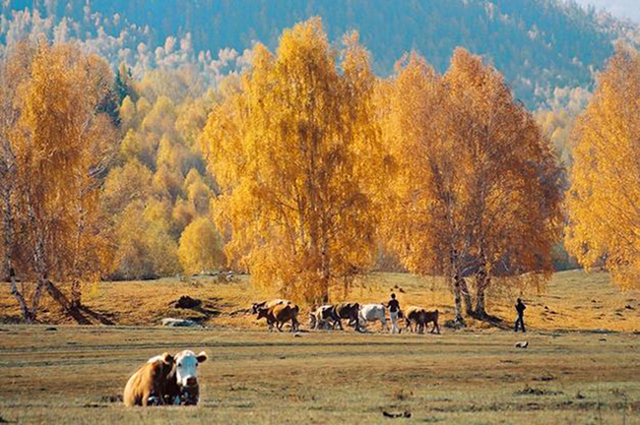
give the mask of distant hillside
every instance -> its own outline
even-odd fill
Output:
[[[339,41],[341,35],[352,28],[359,31],[363,42],[374,54],[376,72],[386,76],[404,52],[415,49],[439,70],[445,70],[454,47],[462,46],[491,60],[511,83],[518,97],[532,108],[540,106],[551,96],[555,87],[589,86],[592,82],[592,71],[601,67],[612,52],[613,42],[629,29],[628,25],[584,9],[575,3],[555,0],[413,0],[399,1],[377,0],[156,0],[29,0],[3,2],[0,26],[0,41],[8,43],[28,33],[45,33],[52,39],[78,38],[114,63],[127,60],[139,74],[147,67],[176,67],[185,63],[194,63],[213,80],[230,71],[246,65],[247,59],[240,54],[255,41],[261,41],[273,48],[282,29],[314,15],[321,16],[331,39]],[[25,8],[34,8],[24,14]]]

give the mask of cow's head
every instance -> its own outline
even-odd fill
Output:
[[[265,307],[261,307],[257,309],[257,319],[259,319],[268,317],[269,309],[270,308]]]
[[[251,309],[251,314],[257,314],[261,308],[262,308],[267,305],[267,301],[263,301],[261,302],[254,302]]]
[[[193,387],[198,384],[197,377],[197,368],[198,364],[205,362],[208,357],[204,351],[197,355],[190,350],[186,350],[175,354],[175,369],[177,384],[183,387]]]

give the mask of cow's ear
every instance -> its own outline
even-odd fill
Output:
[[[169,364],[173,363],[174,359],[174,357],[168,353],[166,351],[162,356],[163,361],[165,364]]]
[[[203,351],[201,352],[200,352],[196,358],[198,362],[198,363],[202,363],[206,361],[208,358],[207,354]]]

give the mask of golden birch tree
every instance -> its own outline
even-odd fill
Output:
[[[587,109],[578,119],[573,136],[575,140],[574,160],[570,175],[571,186],[567,201],[569,223],[566,234],[567,248],[587,270],[597,264],[604,264],[611,273],[614,282],[624,289],[640,289],[640,56],[638,52],[619,47],[599,79],[596,91]]]
[[[27,281],[34,282],[30,306],[25,298],[26,289],[20,290],[14,281],[12,289],[28,322],[36,319],[39,301],[44,291],[48,291],[69,312],[81,304],[81,280],[97,277],[109,262],[110,250],[102,228],[98,206],[101,179],[107,165],[113,157],[115,137],[110,119],[97,110],[112,88],[112,76],[107,64],[95,56],[84,55],[75,47],[68,45],[50,46],[43,41],[33,46],[26,73],[15,90],[13,100],[18,116],[6,139],[5,147],[13,158],[13,191],[10,197],[14,219],[13,232],[20,230],[20,240],[14,239],[10,257],[11,267]],[[68,284],[70,289],[65,296],[60,283]],[[23,59],[8,57],[10,61]]]
[[[368,58],[356,45],[353,37],[344,53],[344,74],[338,70],[337,53],[330,46],[319,19],[312,19],[283,32],[276,56],[261,45],[254,47],[252,68],[242,76],[238,84],[226,86],[222,101],[213,109],[201,139],[208,156],[210,168],[223,192],[216,200],[213,207],[219,227],[231,232],[231,239],[226,248],[227,259],[237,262],[251,272],[253,283],[278,287],[284,295],[307,301],[326,301],[333,285],[369,266],[373,258],[374,238],[374,218],[357,163],[364,160],[361,141],[371,120],[363,118],[363,105],[374,86],[366,81],[370,78]]]
[[[462,250],[465,261],[462,278],[473,272],[476,300],[474,315],[485,317],[485,293],[495,277],[503,284],[525,284],[540,287],[553,273],[552,251],[560,236],[562,219],[561,208],[563,170],[557,166],[557,160],[551,143],[543,136],[532,115],[515,100],[502,75],[493,68],[483,65],[481,59],[457,48],[444,79],[451,101],[458,135],[459,163],[464,171],[466,240]]]
[[[539,283],[551,273],[551,251],[559,236],[560,222],[560,170],[556,165],[552,148],[542,136],[531,115],[515,102],[501,75],[464,50],[458,49],[453,55],[450,70],[441,78],[419,57],[412,55],[399,67],[396,76],[380,86],[380,116],[384,137],[397,171],[393,180],[385,233],[391,245],[408,269],[421,274],[442,275],[449,277],[455,300],[457,322],[462,323],[462,303],[464,299],[468,315],[485,316],[485,293],[492,281],[506,282]],[[475,288],[476,304],[474,308],[466,279],[471,277]]]

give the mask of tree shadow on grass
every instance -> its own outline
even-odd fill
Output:
[[[97,321],[98,322],[103,325],[107,325],[111,326],[116,324],[116,323],[105,315],[92,310],[89,308],[85,306],[81,306],[78,310]]]
[[[482,322],[499,329],[509,331],[513,329],[510,323],[497,316],[492,315],[488,314],[482,315],[473,315],[472,318],[480,322]]]

